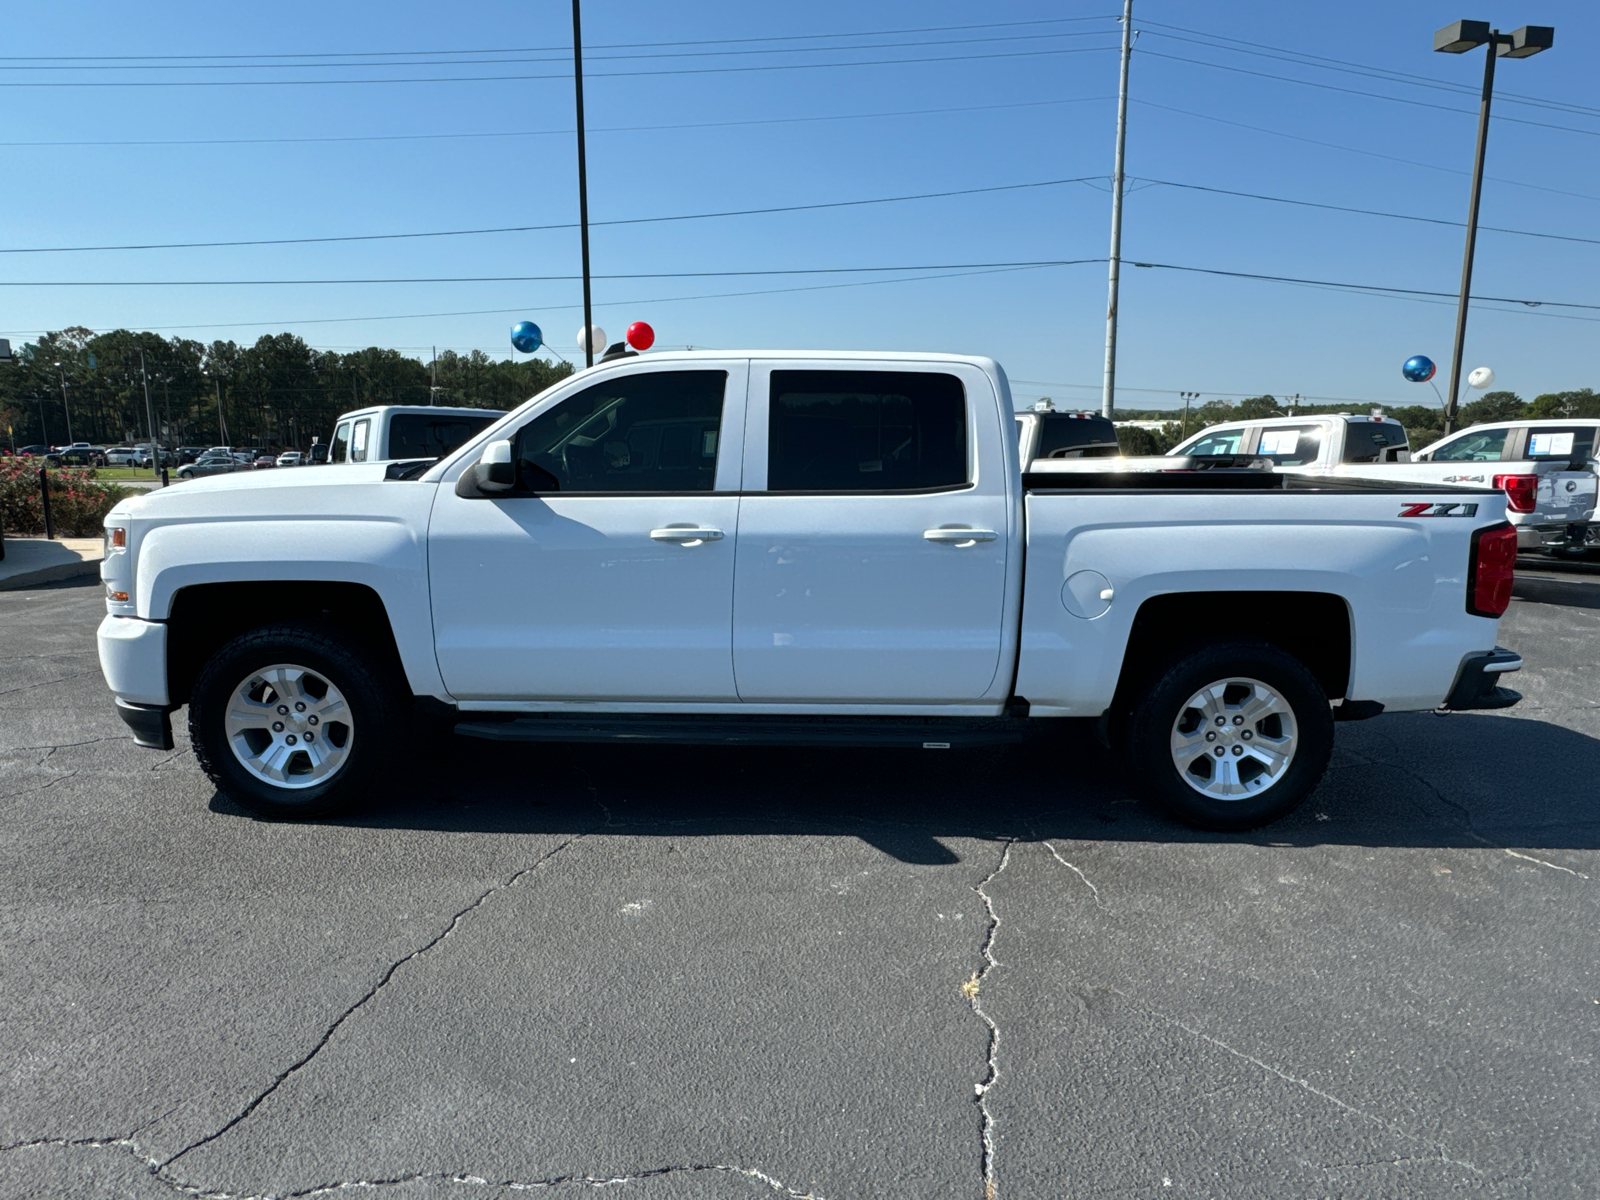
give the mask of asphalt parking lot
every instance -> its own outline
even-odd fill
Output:
[[[1405,714],[1340,727],[1332,771],[1300,813],[1250,837],[1198,834],[1156,819],[1085,736],[1041,736],[1019,748],[970,754],[442,745],[417,737],[399,789],[354,818],[326,824],[263,824],[215,793],[187,753],[137,750],[113,712],[93,654],[101,593],[90,583],[0,596],[0,1195],[84,1197],[371,1195],[495,1200],[529,1191],[658,1199],[700,1197],[1593,1197],[1600,1188],[1600,904],[1600,573],[1552,568],[1523,578],[1500,640],[1524,653],[1523,705],[1497,714]]]

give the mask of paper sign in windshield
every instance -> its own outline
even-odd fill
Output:
[[[1574,443],[1574,433],[1570,431],[1563,432],[1535,432],[1531,434],[1528,453],[1530,457],[1555,456],[1571,456]]]
[[[1301,431],[1294,429],[1287,430],[1264,430],[1261,437],[1259,453],[1268,456],[1294,454]]]

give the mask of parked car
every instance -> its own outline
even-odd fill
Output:
[[[1266,460],[1278,471],[1419,483],[1435,483],[1504,491],[1508,499],[1507,517],[1517,529],[1519,549],[1578,554],[1600,543],[1600,527],[1592,524],[1600,486],[1593,459],[1600,420],[1509,421],[1469,427],[1412,454],[1403,427],[1376,409],[1370,416],[1351,415],[1271,418],[1220,424],[1200,432],[1173,449],[1171,455],[1220,456]]]
[[[269,452],[264,452],[257,455],[253,461],[253,466],[258,469],[273,468],[277,466],[277,457]]]
[[[427,406],[379,406],[347,412],[337,418],[327,459],[330,463],[435,459],[447,454],[506,414],[498,410]]]
[[[193,463],[182,466],[177,471],[177,477],[182,480],[187,480],[221,474],[229,474],[250,468],[232,454],[209,451],[202,455]]]
[[[327,463],[329,458],[329,444],[320,441],[313,444],[307,454],[307,464],[315,464],[319,465]]]
[[[54,451],[46,456],[47,464],[54,466],[95,467],[107,465],[105,452],[102,448],[94,447],[87,443],[76,443],[70,446]]]
[[[301,465],[304,457],[300,451],[286,451],[279,455],[276,461],[277,467],[288,467]]]
[[[1121,453],[1114,423],[1098,413],[1056,411],[1049,400],[1037,402],[1031,409],[1016,414],[1023,463],[1039,459],[1113,457]]]
[[[170,711],[185,703],[197,760],[222,791],[255,811],[284,817],[329,813],[380,790],[385,771],[412,760],[406,716],[417,696],[454,717],[457,734],[494,741],[895,746],[938,751],[1018,741],[1021,730],[1076,718],[1120,749],[1131,785],[1182,819],[1209,828],[1246,829],[1288,813],[1318,784],[1331,755],[1334,722],[1397,711],[1507,707],[1521,698],[1499,682],[1522,661],[1495,641],[1509,599],[1516,546],[1503,492],[1238,470],[1130,470],[1125,459],[1044,459],[1022,466],[1008,380],[992,359],[933,354],[696,352],[607,362],[561,381],[439,461],[209,479],[119,502],[105,520],[114,547],[101,572],[114,595],[99,631],[100,662],[119,711],[141,745],[171,748]]]
[[[140,454],[134,447],[126,446],[109,447],[106,453],[106,465],[110,467],[128,467],[137,465]]]
[[[182,465],[196,461],[206,451],[207,447],[199,446],[182,446],[177,448],[176,452],[178,464]]]
[[[38,444],[20,447],[16,452],[17,457],[38,457],[46,455],[50,452],[50,447]]]

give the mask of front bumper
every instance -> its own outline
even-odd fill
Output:
[[[1522,694],[1498,684],[1502,675],[1521,669],[1522,659],[1514,652],[1498,646],[1494,651],[1469,654],[1462,662],[1454,684],[1442,707],[1448,710],[1473,710],[1506,708],[1521,702]]]

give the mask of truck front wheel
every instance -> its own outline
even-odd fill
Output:
[[[1196,828],[1225,831],[1248,830],[1271,822],[1295,809],[1317,785],[1326,769],[1333,743],[1333,720],[1329,703],[1314,675],[1294,657],[1267,643],[1241,642],[1200,649],[1173,662],[1135,705],[1129,727],[1128,745],[1133,763],[1154,799],[1173,817]]]
[[[391,675],[334,630],[311,624],[284,624],[258,629],[235,638],[213,656],[197,679],[189,705],[189,732],[198,761],[217,787],[242,806],[260,815],[281,818],[326,816],[348,808],[382,781],[406,717],[405,696]]]

